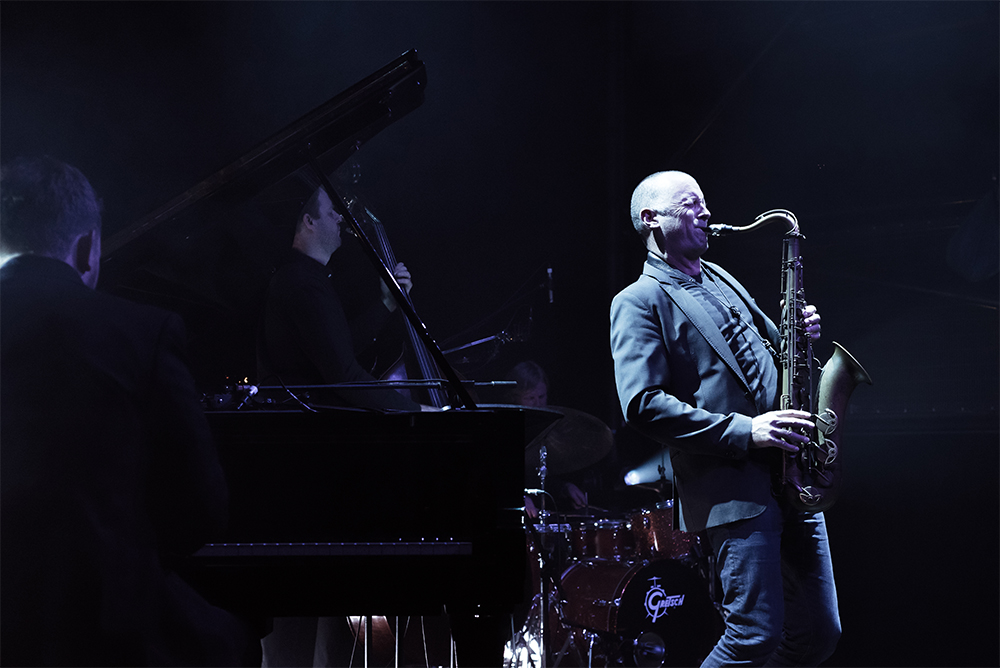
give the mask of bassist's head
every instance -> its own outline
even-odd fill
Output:
[[[331,199],[321,186],[313,194],[303,207],[297,221],[293,243],[294,248],[325,265],[342,243],[341,232],[342,215],[334,209]]]

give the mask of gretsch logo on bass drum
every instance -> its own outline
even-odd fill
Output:
[[[652,583],[645,596],[644,603],[647,615],[655,623],[660,617],[668,614],[668,608],[682,607],[684,600],[684,595],[672,595],[668,596],[662,586],[658,584],[659,577],[652,577],[648,579]]]

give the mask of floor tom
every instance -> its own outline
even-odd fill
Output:
[[[636,511],[630,515],[629,522],[635,545],[636,554],[642,559],[679,558],[694,553],[698,544],[698,537],[693,534],[676,530],[673,521],[674,512],[673,501],[660,502],[655,508]]]

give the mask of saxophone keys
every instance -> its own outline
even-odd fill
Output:
[[[821,434],[828,435],[834,432],[837,428],[839,420],[835,412],[827,407],[821,414],[815,416],[815,425]]]

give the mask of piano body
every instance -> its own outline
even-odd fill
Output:
[[[250,616],[393,615],[448,612],[463,663],[497,665],[508,614],[523,596],[525,557],[521,517],[526,414],[520,410],[480,410],[466,403],[463,409],[436,413],[386,414],[353,410],[236,410],[207,412],[230,488],[230,524],[227,534],[205,547],[185,565],[185,576],[213,603]],[[369,138],[422,103],[426,69],[410,51],[279,132],[220,171],[105,242],[101,289],[180,312],[188,329],[196,380],[208,385],[253,359],[254,333],[270,271],[291,239],[274,220],[291,221],[317,184],[309,170],[332,174]]]
[[[503,616],[519,601],[523,590],[524,536],[521,521],[524,431],[521,414],[481,410],[395,414],[335,410],[316,413],[279,411],[219,412],[208,414],[230,485],[231,512],[228,533],[220,543],[206,545],[197,555],[198,566],[190,578],[211,601],[261,616],[393,614],[439,614],[443,607]]]

